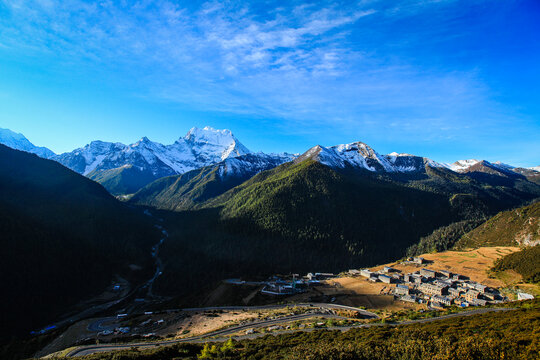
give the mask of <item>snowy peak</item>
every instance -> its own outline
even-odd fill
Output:
[[[77,172],[87,175],[95,171],[103,171],[130,165],[140,169],[149,171],[157,178],[170,175],[181,174],[194,169],[214,164],[232,157],[248,154],[249,150],[236,139],[230,130],[217,130],[210,127],[206,127],[202,129],[193,128],[184,136],[171,145],[165,145],[152,141],[146,137],[142,137],[139,141],[129,145],[99,141],[94,141],[82,148],[54,157],[57,161]]]
[[[201,129],[194,127],[188,132],[184,138],[177,141],[178,144],[183,140],[187,145],[196,150],[197,155],[220,152],[220,160],[224,160],[230,157],[241,156],[251,152],[242,144],[236,138],[231,131],[226,129],[218,130],[208,126]]]
[[[302,155],[296,161],[298,162],[309,159],[316,161],[333,168],[353,168],[367,170],[373,172],[403,173],[412,172],[420,172],[425,171],[425,166],[438,167],[443,166],[429,159],[408,154],[404,154],[392,153],[388,155],[381,155],[368,145],[362,142],[355,142],[348,144],[343,144],[330,147],[323,147],[318,145],[310,149]]]
[[[472,166],[477,164],[481,162],[480,160],[473,159],[470,159],[466,160],[459,160],[451,164],[445,164],[446,167],[453,171],[458,172],[462,172],[466,170]]]
[[[511,170],[515,168],[515,167],[508,164],[503,163],[500,161],[495,161],[497,162],[493,162],[492,164],[498,167],[503,168],[509,170]]]
[[[207,126],[202,129],[195,127],[191,128],[188,132],[183,139],[190,142],[197,143],[210,143],[218,145],[219,144],[225,145],[230,143],[232,141],[236,140],[233,135],[231,131],[227,129],[219,130]]]
[[[19,133],[16,133],[8,129],[4,129],[0,128],[0,143],[14,149],[28,152],[33,153],[43,158],[48,159],[56,155],[50,149],[43,147],[38,147],[33,144],[23,135]]]
[[[492,163],[486,160],[469,159],[467,160],[459,160],[451,164],[445,164],[445,166],[453,171],[460,173],[476,172],[480,172],[489,173],[495,175],[500,175],[504,176],[511,175],[515,175],[514,167],[510,165],[503,163],[499,161]]]

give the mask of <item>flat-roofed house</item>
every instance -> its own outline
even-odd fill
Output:
[[[435,295],[431,297],[431,301],[434,301],[445,306],[449,306],[452,305],[453,300],[443,296]]]
[[[438,272],[447,278],[451,278],[452,277],[453,273],[447,270],[441,270]]]
[[[398,284],[394,290],[394,294],[399,296],[408,295],[410,294],[410,290],[408,286],[400,284]]]
[[[468,290],[463,296],[469,303],[473,303],[475,299],[476,300],[479,299],[480,295],[480,292],[476,290]]]
[[[394,279],[391,277],[387,275],[382,274],[378,276],[378,278],[381,282],[385,283],[390,284],[394,282]]]
[[[426,269],[424,268],[420,270],[420,275],[421,275],[428,278],[435,278],[437,274],[434,270]]]
[[[485,285],[479,283],[475,283],[477,284],[474,284],[474,289],[480,292],[481,293],[485,293],[488,289],[489,288]]]
[[[368,269],[363,269],[361,270],[360,271],[360,275],[365,277],[370,278],[373,273]]]
[[[416,303],[417,301],[417,297],[414,295],[403,295],[405,296],[401,297],[401,300],[405,301],[410,302]]]
[[[443,295],[447,294],[448,286],[443,286],[435,284],[424,283],[420,285],[419,284],[418,288],[422,293],[430,295]]]
[[[463,292],[459,290],[461,289],[455,288],[448,288],[448,294],[453,296],[455,297],[459,297]]]

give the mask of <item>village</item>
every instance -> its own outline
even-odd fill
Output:
[[[411,273],[405,273],[388,265],[382,269],[374,272],[369,269],[355,270],[348,270],[351,275],[365,277],[367,281],[389,284],[396,284],[392,294],[400,300],[408,302],[425,304],[432,308],[441,308],[453,305],[462,307],[479,306],[501,303],[509,300],[500,294],[498,290],[471,280],[466,276],[446,270],[435,270],[423,268]],[[420,267],[428,262],[422,257],[407,258],[403,263],[416,265]]]
[[[400,267],[407,266],[407,271],[398,269],[392,266],[377,267],[377,270],[365,269],[351,269],[344,275],[353,278],[364,278],[367,283],[379,283],[385,285],[380,291],[379,295],[393,295],[395,300],[415,304],[422,304],[432,309],[440,309],[450,306],[464,307],[493,305],[511,300],[494,286],[489,286],[478,281],[474,281],[465,275],[445,269],[433,269],[427,268],[431,261],[421,257],[412,257],[400,262]],[[264,295],[277,296],[290,296],[307,292],[315,287],[328,286],[340,286],[339,280],[340,276],[330,273],[308,273],[305,277],[294,274],[287,276],[274,276],[264,281],[256,283],[236,280],[231,282],[237,285],[261,285],[260,293]],[[525,293],[517,292],[517,300],[527,300],[535,297]],[[329,299],[332,303],[335,298]]]
[[[354,269],[349,270],[347,275],[354,278],[361,277],[372,283],[381,283],[387,285],[381,294],[393,295],[396,300],[412,303],[425,304],[430,308],[439,309],[453,305],[462,307],[491,305],[508,301],[507,297],[502,295],[497,289],[472,280],[467,276],[446,270],[434,270],[422,267],[430,262],[422,257],[414,257],[403,261],[402,265],[413,265],[419,269],[413,272],[405,272],[390,266],[385,266],[378,270],[362,269],[358,270]],[[331,284],[339,286],[338,282],[331,282],[339,276],[331,273],[309,273],[305,276],[294,274],[287,276],[273,276],[265,281],[257,282],[248,282],[237,279],[227,279],[228,284],[241,285],[260,285],[260,294],[274,296],[287,296],[304,293],[313,287]]]
[[[432,309],[440,309],[453,305],[461,307],[493,305],[510,300],[495,288],[472,280],[467,276],[447,270],[436,270],[424,268],[430,261],[422,257],[414,257],[402,261],[401,265],[412,265],[419,270],[411,272],[406,272],[390,266],[384,266],[378,270],[364,269],[351,269],[345,275],[354,278],[363,278],[370,283],[380,283],[386,285],[380,291],[380,295],[393,295],[395,299],[410,303],[423,304]],[[338,282],[331,280],[339,278],[339,275],[328,273],[309,273],[303,277],[298,274],[283,276],[273,276],[264,281],[257,282],[243,281],[239,279],[227,279],[226,283],[234,285],[243,285],[260,286],[259,290],[260,294],[271,296],[282,297],[300,294],[307,292],[315,287],[328,286],[341,286]],[[526,294],[518,293],[518,300],[525,299]],[[336,298],[330,298],[331,303]]]

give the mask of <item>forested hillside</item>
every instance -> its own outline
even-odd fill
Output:
[[[114,274],[143,279],[151,272],[152,263],[149,255],[151,245],[158,240],[158,235],[150,223],[139,209],[131,209],[116,200],[100,185],[72,171],[53,161],[41,159],[35,155],[19,151],[0,145],[0,240],[2,249],[0,263],[4,292],[1,302],[2,337],[37,329],[55,319],[72,305],[89,296],[99,293],[110,284]],[[129,270],[128,264],[137,264],[143,268],[135,274]]]
[[[528,246],[540,243],[540,201],[529,205],[506,211],[501,212],[491,218],[484,223],[473,230],[463,235],[456,245],[458,249],[469,248],[474,248],[482,246]]]
[[[135,204],[155,207],[159,209],[176,210],[184,210],[191,209],[204,202],[219,195],[249,179],[253,174],[246,176],[236,176],[223,178],[218,175],[219,166],[208,166],[200,169],[193,170],[184,174],[161,178],[155,181],[141,189],[130,199],[130,203]]]
[[[518,204],[537,195],[526,192],[514,187],[494,187],[445,169],[427,169],[427,173],[410,176],[381,176],[367,172],[337,171],[315,161],[308,160],[295,163],[287,163],[259,174],[220,195],[198,203],[199,210],[180,211],[175,214],[164,214],[171,237],[162,247],[166,270],[156,283],[160,290],[171,293],[228,277],[267,275],[281,272],[338,271],[392,261],[405,255],[407,248],[417,243],[422,237],[437,236],[444,239],[448,233],[461,235],[498,211]],[[208,175],[199,172],[190,177],[162,178],[163,188],[196,189],[194,184],[205,185],[199,180]]]
[[[152,172],[146,169],[140,169],[137,167],[130,165],[117,168],[92,172],[87,175],[87,177],[99,183],[107,189],[112,194],[116,196],[135,193],[138,190],[156,179]]]
[[[286,154],[258,154],[247,154],[225,160],[213,165],[207,166],[179,175],[171,176],[154,181],[141,189],[131,197],[130,203],[138,205],[150,206],[160,209],[178,211],[199,208],[203,207],[205,202],[222,194],[249,179],[257,173],[274,168],[279,165],[292,159],[294,155]]]
[[[513,270],[520,274],[525,282],[540,283],[540,244],[532,247],[524,249],[518,252],[507,255],[496,262],[493,268],[494,271],[498,271]]]

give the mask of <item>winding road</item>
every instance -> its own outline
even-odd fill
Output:
[[[316,316],[327,318],[336,318],[341,319],[345,318],[333,314],[317,313],[310,313],[308,314],[294,315],[276,319],[245,324],[219,330],[202,335],[187,338],[161,341],[157,341],[142,343],[120,344],[111,344],[82,346],[72,350],[66,355],[70,357],[82,356],[100,352],[115,351],[136,348],[140,350],[169,345],[177,343],[198,343],[210,341],[215,342],[225,341],[229,338],[224,336],[233,334],[246,329],[271,326],[292,321],[305,319]],[[325,328],[328,330],[335,330],[346,331],[353,328],[366,328],[376,326],[396,326],[430,322],[451,318],[463,316],[469,316],[498,311],[510,311],[516,309],[510,308],[482,308],[460,313],[445,315],[439,317],[413,320],[392,324],[375,323],[341,327],[337,327]],[[296,306],[310,306],[331,309],[339,309],[360,311],[363,314],[372,318],[378,318],[376,314],[360,309],[334,304],[299,304]],[[252,339],[267,335],[266,333],[255,333],[235,337],[236,340]],[[203,309],[215,310],[236,309],[246,309],[246,307],[228,307],[226,308],[197,308],[197,310],[191,309],[193,311],[204,311]],[[299,331],[310,332],[318,329],[308,329],[279,331],[271,334],[275,335],[295,332]],[[270,307],[248,307],[248,309],[260,309],[277,308],[274,306]],[[277,306],[286,307],[283,305],[275,305]],[[219,337],[209,339],[211,337]]]

